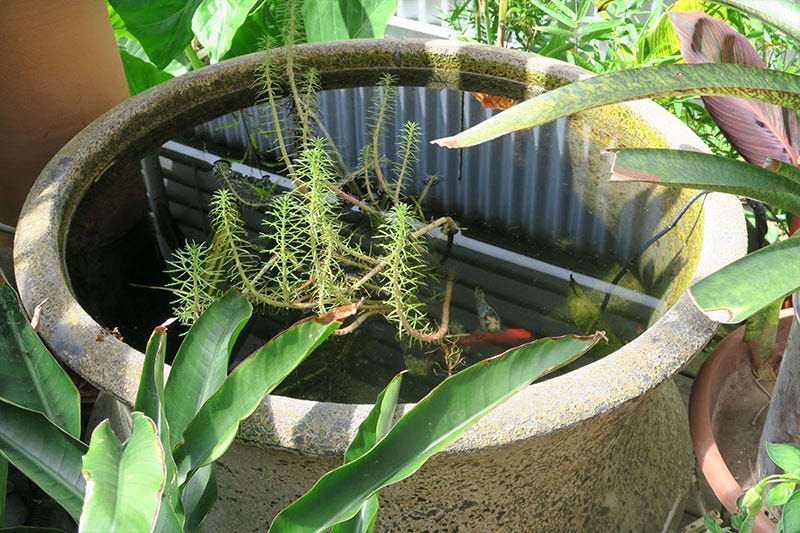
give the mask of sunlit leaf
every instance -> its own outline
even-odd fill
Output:
[[[216,0],[203,0],[197,8],[192,19],[192,30],[209,53],[211,63],[216,63],[229,51],[235,34],[239,28],[244,22],[253,6],[259,1],[257,0],[227,0],[223,2]]]
[[[473,146],[509,133],[542,125],[578,112],[609,104],[639,99],[690,94],[697,95],[721,95],[757,99],[791,108],[800,108],[800,77],[782,72],[735,65],[702,64],[692,65],[676,65],[672,64],[625,70],[607,73],[575,82],[541,94],[500,113],[479,124],[456,135],[432,141],[433,143],[452,148]]]
[[[640,181],[654,183],[664,186],[714,190],[754,198],[790,212],[800,212],[800,184],[778,173],[737,160],[693,151],[662,149],[633,148],[608,151],[614,157],[611,181]]]
[[[736,149],[748,162],[761,166],[769,158],[797,164],[800,151],[800,129],[795,111],[755,100],[706,96],[702,98],[714,121]],[[680,40],[682,56],[687,63],[725,63],[767,68],[765,64],[755,49],[745,37],[725,22],[700,11],[678,12],[669,12],[669,17]]]
[[[192,326],[180,346],[173,362],[171,372],[165,387],[165,407],[171,431],[171,442],[169,448],[173,448],[180,441],[184,431],[201,407],[226,379],[230,355],[237,337],[252,314],[252,306],[245,297],[230,289],[223,297],[213,303]]]
[[[213,395],[208,399],[188,425],[184,433],[184,441],[175,449],[174,454],[181,482],[194,470],[217,459],[225,452],[234,438],[240,422],[254,411],[266,395],[270,392],[327,337],[339,326],[341,322],[312,319],[294,325],[271,340],[237,366]]]
[[[800,262],[800,237],[792,237],[756,251],[726,266],[697,282],[690,288],[690,292],[699,307],[712,319],[724,323],[739,323],[777,299],[787,296],[800,288],[800,271],[797,267]]]
[[[165,67],[189,45],[193,36],[191,27],[193,15],[202,0],[148,0],[145,4],[140,0],[108,0],[129,31],[140,42],[153,64],[161,70]]]
[[[79,531],[84,532],[107,531],[151,531],[155,523],[165,479],[164,452],[156,432],[155,423],[141,413],[135,411],[132,415],[132,431],[125,443],[121,443],[112,430],[107,420],[98,425],[92,435],[88,451],[83,458],[83,474],[86,480],[86,495],[80,520]]]
[[[596,343],[600,337],[566,337],[541,339],[478,363],[446,379],[395,424],[386,436],[361,457],[323,476],[309,492],[277,515],[272,525],[271,531],[316,531],[325,529],[354,516],[368,497],[384,487],[410,476],[432,455],[454,441],[479,419],[538,377],[575,359]]]
[[[397,0],[340,0],[336,1],[322,0],[307,0],[302,7],[305,34],[308,42],[317,42],[358,38],[384,37],[388,18],[393,15],[397,8]]]

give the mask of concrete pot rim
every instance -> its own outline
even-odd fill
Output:
[[[47,297],[40,333],[62,360],[92,383],[132,404],[143,356],[140,352],[110,337],[99,347],[95,337],[102,328],[76,302],[71,292],[63,258],[68,223],[80,200],[93,181],[121,156],[123,163],[166,140],[168,134],[190,119],[196,124],[255,97],[253,75],[262,58],[255,53],[207,67],[157,86],[114,108],[86,128],[59,152],[41,174],[27,199],[18,227],[14,252],[19,289],[28,312]],[[489,415],[448,449],[455,451],[493,445],[557,431],[631,403],[671,378],[709,339],[717,325],[698,311],[684,292],[670,310],[638,338],[602,360],[565,375],[527,388]],[[565,83],[590,74],[569,64],[526,53],[456,41],[379,39],[303,45],[296,53],[320,64],[323,81],[328,74],[325,65],[354,85],[364,78],[374,78],[384,64],[414,82],[436,85],[478,81],[492,87],[507,78],[516,80],[508,86],[523,93],[530,82]],[[316,454],[340,454],[371,406],[312,402],[272,396],[241,426],[240,437],[253,443],[304,449]],[[702,246],[695,278],[702,277],[744,254],[744,225],[740,203],[729,195],[709,194],[705,201]],[[688,146],[705,151],[703,143],[675,118],[651,101],[627,104],[637,114],[650,117],[649,123],[673,147]]]
[[[723,389],[732,376],[750,371],[749,351],[744,342],[744,325],[727,336],[715,349],[703,365],[692,386],[689,402],[689,423],[693,446],[697,461],[709,485],[719,500],[731,514],[737,511],[737,499],[744,493],[744,489],[734,477],[719,450],[714,432],[714,419]],[[794,308],[781,310],[775,349],[776,354],[783,351],[794,316]],[[753,531],[761,533],[775,532],[777,526],[762,513],[758,513]]]

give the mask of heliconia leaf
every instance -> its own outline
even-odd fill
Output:
[[[402,381],[402,374],[397,374],[378,396],[373,408],[361,424],[353,440],[345,452],[345,464],[360,457],[370,449],[387,434],[392,424]],[[352,518],[333,527],[331,533],[359,533],[373,530],[379,506],[378,494],[376,490],[362,505],[358,513]]]
[[[176,447],[173,454],[178,468],[181,485],[193,471],[217,459],[226,451],[236,434],[240,421],[251,414],[267,394],[271,391],[326,338],[341,324],[340,320],[348,315],[335,310],[324,317],[308,319],[295,324],[268,342],[237,366],[218,389],[202,406],[185,430],[183,442]],[[347,306],[347,313],[354,314],[358,305]]]
[[[693,151],[663,149],[633,148],[608,150],[614,159],[610,181],[634,181],[649,182],[671,187],[706,189],[754,198],[790,212],[800,212],[800,184],[778,173],[741,161]]]
[[[716,3],[732,7],[747,14],[751,15],[782,31],[796,40],[800,41],[800,5],[794,0],[771,0],[768,2],[758,2],[751,0],[716,0]]]
[[[212,463],[198,469],[183,487],[181,495],[186,516],[185,532],[195,532],[199,531],[212,507],[216,503],[218,494],[216,471],[216,464]]]
[[[353,517],[369,497],[384,487],[408,477],[421,467],[428,458],[458,438],[479,419],[537,378],[575,359],[593,346],[603,335],[598,333],[591,337],[568,336],[540,339],[478,363],[448,378],[436,387],[397,422],[385,437],[361,457],[324,475],[311,490],[277,515],[270,530],[276,532],[320,531]]]
[[[703,101],[716,124],[746,161],[761,166],[768,157],[798,165],[800,150],[800,127],[794,110],[753,100],[708,96],[704,96]],[[747,39],[724,21],[708,15],[701,11],[683,12],[671,11],[668,15],[679,39],[682,57],[687,64],[718,63],[743,65],[761,68],[767,68],[764,62]]]
[[[695,283],[690,289],[690,293],[698,306],[711,319],[725,323],[737,323],[748,318],[777,299],[787,296],[800,288],[800,271],[797,267],[800,262],[800,235],[770,245],[739,259]]]
[[[75,438],[80,437],[80,395],[69,376],[50,353],[21,310],[19,300],[16,294],[0,273],[0,352],[3,356],[3,363],[0,367],[0,397],[14,404],[43,413],[52,421]],[[45,310],[42,320],[48,320]]]
[[[170,427],[165,413],[164,398],[164,371],[167,336],[167,326],[176,319],[172,319],[155,328],[147,344],[134,410],[145,414],[156,425],[156,434],[165,450],[171,450]],[[161,507],[158,513],[158,521],[159,531],[182,531],[184,518],[177,478],[177,469],[171,453],[166,453],[164,459],[166,474],[166,480],[163,491],[164,496],[161,500]]]
[[[800,108],[800,76],[783,72],[736,65],[704,64],[668,64],[606,73],[569,84],[541,94],[500,113],[454,136],[436,139],[432,143],[451,148],[460,148],[473,146],[512,132],[533,128],[573,114],[600,106],[645,98],[684,95],[720,95],[756,99],[790,108]]]
[[[218,389],[227,376],[227,371],[230,357],[235,341],[252,314],[252,306],[245,297],[234,290],[229,290],[223,297],[213,303],[192,326],[181,344],[173,362],[170,375],[165,386],[165,407],[171,431],[170,450],[180,441],[183,433],[191,420],[210,396]]]
[[[20,471],[63,507],[75,520],[79,518],[84,497],[85,482],[81,474],[81,459],[87,448],[85,444],[57,426],[43,414],[5,401],[0,399],[0,452]]]
[[[88,451],[83,458],[83,474],[86,481],[86,493],[79,525],[79,532],[112,531],[152,531],[155,525],[166,474],[164,463],[164,451],[158,438],[155,425],[146,415],[135,411],[132,415],[132,428],[130,437],[122,444],[115,435],[107,419],[93,431]]]

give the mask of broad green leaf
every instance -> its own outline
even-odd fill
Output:
[[[600,310],[600,306],[594,303],[585,293],[571,275],[567,297],[567,304],[573,321],[576,325],[580,334],[586,335],[596,331],[602,331],[606,333],[607,342],[596,344],[593,353],[599,356],[606,355],[620,348],[622,344],[607,324]]]
[[[199,531],[212,507],[216,503],[218,494],[217,489],[216,465],[212,463],[202,467],[195,472],[184,486],[181,493],[186,517],[185,531],[190,532]]]
[[[156,425],[156,433],[163,449],[170,450],[171,442],[169,424],[165,413],[164,398],[164,371],[167,336],[167,323],[155,328],[147,344],[134,410],[143,413]],[[164,458],[166,475],[161,504],[158,514],[159,531],[182,531],[184,520],[180,494],[177,481],[177,469],[171,454],[167,453]]]
[[[87,448],[85,444],[60,429],[42,414],[4,401],[0,401],[0,452],[18,469],[62,506],[75,520],[79,518],[84,497],[85,483],[81,473],[81,459]]]
[[[268,2],[264,2],[254,11],[248,15],[233,37],[229,50],[223,58],[230,58],[262,50],[265,42],[269,42],[271,47],[283,46],[285,42],[284,29],[286,25],[286,19],[287,13],[286,0],[276,0]],[[295,35],[295,40],[299,43],[299,36]]]
[[[782,515],[776,529],[776,533],[791,533],[800,531],[800,492],[795,492],[785,504],[782,510]]]
[[[765,445],[767,453],[772,461],[786,472],[791,472],[800,469],[800,447],[793,444],[785,443],[773,443],[767,442]]]
[[[770,488],[766,495],[765,502],[765,506],[770,507],[784,505],[795,491],[796,483],[792,482],[783,482],[777,484]]]
[[[156,425],[145,415],[135,411],[132,415],[132,433],[124,444],[119,441],[107,420],[98,425],[92,435],[88,451],[83,459],[83,474],[86,480],[86,496],[80,520],[79,531],[152,531],[155,524],[165,480],[164,451],[156,433]]]
[[[127,82],[131,96],[133,96],[149,88],[165,81],[173,78],[172,75],[159,69],[149,62],[130,54],[127,50],[120,49],[120,54],[125,72]]]
[[[737,323],[746,319],[775,300],[787,296],[800,288],[800,271],[796,268],[800,261],[800,237],[793,237],[783,241],[780,241],[748,255],[726,266],[694,284],[690,289],[690,293],[698,306],[711,319],[725,323]]]
[[[800,128],[795,111],[755,100],[707,96],[702,99],[714,121],[743,158],[750,163],[761,166],[769,157],[797,164],[800,145]],[[682,57],[686,63],[732,63],[762,68],[767,66],[747,38],[723,21],[699,11],[689,12],[673,12],[669,12],[669,17],[680,40]]]
[[[392,424],[402,382],[402,374],[397,374],[378,396],[373,408],[361,424],[353,440],[345,452],[345,463],[355,460],[370,449],[387,434]]]
[[[452,148],[461,148],[475,145],[515,131],[529,129],[583,111],[604,105],[646,98],[683,95],[716,95],[752,98],[790,108],[800,108],[800,76],[781,72],[737,65],[699,64],[695,65],[669,64],[611,72],[578,81],[541,94],[504,111],[473,127],[453,136],[431,141],[436,144]]]
[[[191,25],[193,15],[202,0],[149,0],[145,4],[140,0],[108,0],[125,25],[128,31],[139,41],[154,65],[162,70],[189,45],[193,37]]]
[[[185,430],[182,443],[175,448],[174,455],[178,469],[180,483],[184,481],[191,472],[219,458],[227,449],[234,438],[240,422],[254,411],[266,395],[270,392],[327,337],[341,324],[337,320],[326,318],[330,313],[326,317],[309,319],[294,325],[271,340],[237,366],[214,394],[204,404]],[[357,306],[346,306],[352,309],[347,312],[354,312]]]
[[[163,443],[169,445],[169,427],[164,410],[163,398],[164,394],[164,368],[167,337],[166,333],[167,329],[166,324],[155,328],[146,346],[145,356],[136,398],[133,409],[142,413],[151,419],[156,427],[156,431]]]
[[[797,2],[790,0],[771,0],[768,2],[758,2],[751,0],[714,0],[718,3],[732,7],[745,13],[751,15],[782,31],[797,40],[800,40],[800,6]]]
[[[244,22],[250,11],[259,0],[229,0],[222,2],[215,0],[202,0],[194,14],[192,21],[192,30],[209,53],[211,63],[215,63],[221,60],[229,50],[234,36],[239,28]]]
[[[345,463],[351,462],[364,454],[389,432],[392,424],[402,381],[402,374],[397,374],[379,395],[373,408],[368,415],[360,425],[356,435],[345,453]],[[333,533],[357,533],[373,530],[379,506],[378,493],[376,492],[369,497],[362,505],[358,513],[350,519],[333,527]]]
[[[223,297],[213,303],[192,326],[181,344],[173,362],[170,375],[165,388],[165,407],[171,431],[170,450],[181,440],[184,431],[201,407],[217,390],[226,378],[230,355],[238,335],[252,314],[252,306],[245,297],[230,289]]]
[[[359,38],[384,37],[388,20],[395,12],[397,8],[397,0],[308,0],[303,3],[302,12],[307,42],[318,42]]]
[[[72,381],[48,350],[31,326],[21,309],[17,295],[0,272],[0,355],[2,359],[0,366],[0,398],[20,406],[43,413],[56,424],[77,439],[80,435],[80,396]],[[41,320],[48,320],[45,306]]]
[[[790,212],[800,212],[800,184],[778,173],[741,161],[709,154],[682,150],[638,148],[630,149],[615,149],[608,152],[614,157],[611,181],[643,181],[671,187],[679,187],[714,190],[753,198]]]
[[[0,455],[0,488],[2,488],[4,492],[4,496],[0,500],[0,524],[5,524],[5,509],[7,489],[8,475],[8,467],[9,463],[5,456]]]
[[[448,378],[434,389],[395,424],[386,436],[361,457],[334,470],[322,477],[310,491],[278,514],[270,530],[277,532],[319,531],[350,518],[356,514],[365,500],[381,488],[410,476],[432,455],[458,438],[479,419],[537,378],[575,359],[593,346],[601,337],[596,335],[592,337],[569,336],[541,339],[480,362]]]

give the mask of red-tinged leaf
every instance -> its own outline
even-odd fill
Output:
[[[797,165],[800,160],[800,127],[794,110],[753,100],[723,97],[704,96],[703,100],[709,112],[721,130],[746,161],[761,166],[769,157]],[[765,64],[748,40],[725,22],[700,11],[682,12],[675,11],[668,14],[680,42],[681,53],[686,63],[724,63],[766,68]]]

